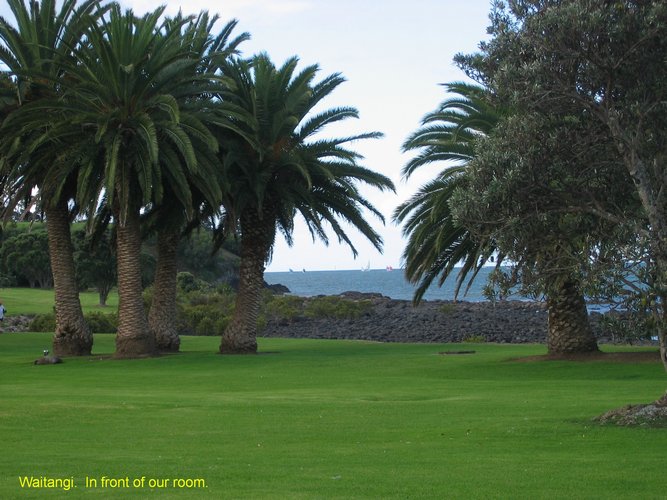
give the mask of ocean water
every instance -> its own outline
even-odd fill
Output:
[[[288,287],[292,295],[307,297],[319,295],[335,295],[348,291],[380,293],[385,296],[398,300],[412,300],[414,293],[415,287],[406,280],[402,269],[389,271],[383,269],[357,270],[348,270],[292,272],[265,272],[265,281],[270,284],[281,284]],[[467,279],[459,294],[458,300],[477,302],[487,300],[482,291],[487,282],[488,276],[496,267],[490,266],[482,268],[466,294]],[[440,288],[435,282],[425,293],[423,300],[454,300],[454,293],[457,274],[453,273]],[[603,313],[610,309],[608,304],[591,302],[587,302],[587,311]],[[519,295],[511,295],[510,300],[529,300]]]
[[[414,293],[415,287],[406,280],[402,269],[388,271],[384,269],[370,269],[365,271],[357,270],[274,272],[265,272],[265,281],[270,284],[282,284],[289,288],[293,295],[306,297],[320,295],[336,295],[347,291],[368,292],[380,293],[393,299],[402,300],[412,300]],[[436,283],[431,286],[424,296],[425,300],[453,300],[457,274],[453,273],[440,288]],[[482,293],[483,288],[487,281],[487,277],[494,267],[486,267],[481,270],[467,294],[464,296],[464,287],[459,295],[459,300],[476,301],[482,301],[486,300]]]

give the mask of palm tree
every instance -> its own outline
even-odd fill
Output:
[[[217,169],[217,159],[206,144],[199,144],[195,135],[192,139],[199,164],[208,166],[196,172],[186,172],[188,182],[193,193],[191,206],[184,206],[178,203],[164,203],[156,207],[150,218],[157,233],[157,260],[152,303],[148,314],[149,327],[155,337],[157,348],[161,351],[179,351],[180,340],[176,327],[176,300],[177,250],[184,228],[191,230],[197,227],[196,220],[200,215],[199,211],[206,208],[209,213],[217,211],[221,200],[219,184],[215,179]],[[200,63],[191,69],[196,71],[195,78],[204,74],[214,75],[220,63],[237,52],[238,45],[249,38],[247,32],[231,39],[232,32],[238,21],[234,20],[227,23],[214,38],[211,33],[218,16],[210,17],[204,12],[185,26],[180,39],[184,49],[189,51]],[[194,101],[186,94],[187,99],[179,99],[180,107],[198,116],[199,121],[225,126],[224,110],[226,103],[213,101],[209,95]],[[165,185],[166,200],[178,200],[170,194],[170,185]],[[181,19],[180,15],[172,21],[177,26],[181,26]]]
[[[2,146],[5,162],[3,168],[4,189],[11,199],[5,211],[11,213],[16,203],[30,196],[31,191],[37,186],[46,218],[55,298],[56,326],[53,343],[53,352],[58,355],[85,355],[91,353],[93,337],[83,317],[76,283],[70,230],[71,214],[68,204],[74,194],[76,179],[74,171],[64,175],[63,161],[73,162],[56,153],[54,144],[41,138],[41,153],[22,147],[29,139],[25,131],[6,115]],[[55,0],[32,1],[27,5],[21,0],[7,0],[16,22],[15,26],[5,19],[0,17],[0,38],[4,44],[0,48],[0,60],[8,69],[4,72],[15,84],[15,113],[27,104],[54,97],[63,78],[65,63],[72,58],[72,51],[78,44],[86,25],[103,13],[95,0],[84,1],[78,7],[76,0],[65,0],[57,11]]]
[[[193,76],[199,61],[180,41],[181,27],[190,20],[183,19],[176,23],[171,20],[161,20],[164,7],[138,18],[129,10],[122,12],[119,5],[113,4],[99,23],[89,25],[85,35],[87,43],[76,50],[76,63],[68,66],[63,98],[31,106],[27,122],[34,123],[49,116],[49,137],[70,150],[78,160],[76,202],[92,211],[102,198],[115,218],[119,303],[119,321],[115,355],[122,357],[149,355],[156,352],[155,338],[150,332],[142,297],[140,257],[141,237],[140,211],[145,207],[161,206],[167,193],[174,198],[168,201],[186,207],[192,206],[192,194],[188,181],[188,174],[206,176],[206,164],[199,161],[194,146],[217,151],[217,142],[195,113],[180,104],[217,91],[220,85],[206,76]]]
[[[500,113],[488,102],[486,90],[482,87],[460,82],[445,84],[446,91],[456,95],[442,102],[437,111],[427,114],[422,121],[422,126],[404,142],[403,151],[420,151],[419,155],[409,161],[403,169],[403,174],[407,179],[420,167],[442,162],[446,165],[434,179],[420,188],[416,194],[397,208],[394,213],[395,221],[404,224],[403,233],[408,240],[403,254],[406,276],[410,282],[417,285],[413,300],[418,305],[426,291],[437,277],[440,287],[458,264],[463,263],[458,272],[455,291],[457,297],[466,278],[470,276],[468,288],[484,263],[497,251],[493,241],[477,241],[469,231],[454,219],[449,202],[453,192],[464,184],[467,163],[475,156],[474,146],[477,139],[490,133],[498,122]]]
[[[418,168],[438,161],[448,164],[432,181],[421,187],[415,195],[397,208],[394,214],[395,221],[404,223],[403,234],[409,239],[403,254],[406,265],[406,275],[409,281],[418,285],[413,302],[418,303],[434,280],[439,277],[440,286],[460,263],[455,292],[457,296],[466,277],[470,276],[468,288],[485,262],[499,251],[491,233],[487,238],[475,238],[468,229],[456,220],[451,210],[451,197],[456,190],[465,187],[468,163],[476,157],[476,141],[490,134],[498,124],[503,113],[492,105],[489,94],[483,87],[462,83],[445,84],[446,90],[457,95],[444,101],[436,111],[425,116],[421,127],[405,141],[403,151],[418,150],[420,154],[410,161],[402,171],[407,178]],[[584,299],[577,282],[568,275],[544,275],[548,313],[548,328],[547,345],[550,354],[597,351],[597,345],[588,320]],[[540,260],[549,260],[549,251],[541,250]],[[499,254],[497,267],[503,262],[504,254]]]
[[[240,237],[241,254],[239,284],[235,313],[222,337],[220,353],[256,353],[257,323],[265,265],[270,258],[276,235],[279,230],[291,245],[295,218],[299,214],[303,218],[313,237],[328,243],[327,229],[331,229],[340,242],[345,242],[356,256],[356,250],[341,224],[343,220],[357,229],[377,248],[381,248],[382,240],[365,219],[364,209],[381,220],[382,216],[359,192],[357,184],[362,183],[383,190],[394,188],[389,178],[359,166],[360,155],[346,146],[352,141],[379,137],[380,133],[365,133],[342,138],[326,139],[319,135],[326,125],[359,116],[356,109],[348,107],[336,108],[313,114],[313,108],[345,80],[338,73],[313,83],[319,67],[312,65],[296,73],[297,58],[288,59],[281,67],[276,67],[266,54],[259,54],[247,61],[236,59],[224,67],[224,74],[234,82],[233,90],[225,96],[231,103],[248,112],[256,121],[238,124],[244,135],[227,132],[221,137],[223,173],[226,188],[224,192],[225,219],[219,229],[220,236],[236,230]]]

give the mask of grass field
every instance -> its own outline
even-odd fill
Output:
[[[384,498],[664,498],[667,485],[664,470],[667,431],[663,429],[600,427],[590,420],[604,411],[627,403],[652,401],[664,392],[666,377],[660,364],[628,364],[565,362],[518,362],[511,359],[545,352],[542,346],[457,345],[455,349],[474,349],[476,354],[452,356],[437,354],[451,347],[424,343],[403,345],[342,341],[260,339],[260,356],[223,357],[215,354],[218,338],[184,337],[181,354],[141,360],[109,360],[103,355],[113,353],[113,335],[96,335],[94,357],[67,360],[61,365],[35,366],[31,363],[51,341],[50,334],[1,334],[0,339],[0,498],[254,498],[259,499]],[[21,488],[20,477],[68,478],[76,485],[65,492],[68,482],[53,488]]]
[[[0,298],[7,310],[9,315],[21,315],[44,314],[54,312],[54,290],[23,288],[0,288]],[[95,292],[80,292],[80,298],[84,313],[97,311],[106,312],[115,312],[118,304],[118,297],[115,291],[110,294],[106,307],[99,307],[99,295]]]

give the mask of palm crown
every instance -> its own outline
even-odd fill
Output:
[[[403,255],[406,264],[405,273],[410,282],[418,284],[413,300],[418,303],[435,279],[441,286],[458,263],[462,264],[458,274],[455,292],[457,296],[466,277],[470,275],[469,286],[481,267],[496,249],[491,241],[476,241],[467,229],[456,222],[450,207],[450,200],[454,191],[465,183],[466,165],[475,157],[475,143],[477,139],[486,135],[495,127],[499,119],[499,112],[489,103],[487,91],[482,87],[458,82],[445,85],[446,90],[456,95],[445,100],[436,111],[426,115],[422,121],[422,127],[412,134],[403,145],[403,151],[419,150],[419,154],[408,162],[402,172],[407,178],[419,168],[432,163],[444,162],[445,166],[435,178],[420,188],[416,194],[397,208],[393,216],[396,221],[404,224],[403,233],[408,239]]]
[[[314,83],[318,68],[315,64],[297,72],[297,58],[292,58],[277,68],[264,53],[247,60],[235,59],[225,66],[223,73],[233,82],[233,89],[225,95],[225,99],[252,116],[254,120],[237,123],[241,133],[225,132],[221,138],[224,182],[227,188],[223,203],[227,214],[218,234],[234,230],[241,234],[241,277],[235,317],[225,333],[221,347],[222,352],[254,351],[257,347],[254,338],[264,266],[271,254],[276,235],[279,230],[291,245],[295,218],[299,213],[314,237],[328,243],[327,229],[331,229],[339,240],[346,243],[356,254],[356,249],[340,221],[347,221],[380,249],[382,239],[365,219],[364,209],[382,220],[382,216],[360,193],[357,184],[362,183],[381,189],[394,189],[391,180],[359,165],[360,155],[348,146],[357,140],[381,137],[377,132],[365,133],[334,139],[322,138],[319,134],[328,124],[359,116],[356,109],[344,106],[313,114],[314,107],[345,80],[337,73]]]

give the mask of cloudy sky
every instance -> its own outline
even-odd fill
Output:
[[[348,120],[342,128],[330,128],[331,134],[342,135],[364,131],[381,131],[386,135],[383,139],[358,143],[357,150],[365,156],[365,165],[391,178],[397,186],[397,193],[364,192],[388,220],[384,226],[378,220],[374,224],[385,240],[383,255],[379,253],[358,234],[349,230],[360,255],[355,259],[347,246],[338,245],[334,238],[328,247],[313,242],[307,230],[298,224],[292,249],[279,239],[267,271],[343,269],[357,269],[370,263],[371,268],[400,267],[404,244],[399,227],[392,223],[391,214],[398,204],[411,196],[421,184],[432,177],[436,171],[425,168],[406,182],[399,172],[410,156],[401,153],[401,144],[409,134],[417,128],[423,115],[437,107],[446,96],[438,84],[464,79],[464,74],[451,62],[455,53],[475,51],[480,40],[484,39],[488,22],[489,0],[198,0],[182,1],[122,0],[121,4],[142,13],[167,3],[167,13],[196,13],[203,9],[218,13],[225,22],[233,17],[239,20],[238,32],[249,31],[252,39],[240,46],[245,56],[264,51],[278,64],[296,54],[303,65],[320,64],[322,77],[335,72],[341,72],[347,79],[323,104],[327,108],[341,105],[357,107],[360,112],[360,120]],[[0,3],[0,14],[9,18],[6,2]]]

